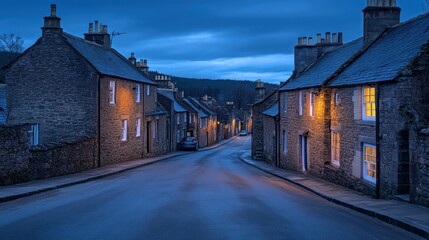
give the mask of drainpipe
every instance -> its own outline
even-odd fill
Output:
[[[380,141],[380,106],[379,102],[380,96],[380,91],[379,84],[375,84],[376,94],[376,198],[380,200],[380,168]]]
[[[98,167],[102,166],[101,165],[101,128],[100,126],[101,122],[101,88],[101,80],[99,75],[98,77],[98,114],[98,137],[97,141],[98,147]]]

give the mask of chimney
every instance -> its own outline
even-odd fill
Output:
[[[135,54],[133,53],[131,53],[131,55],[128,59],[132,64],[136,66],[136,61]]]
[[[317,34],[317,43],[314,45],[312,37],[302,37],[298,38],[298,45],[295,47],[294,58],[295,69],[293,73],[298,74],[305,70],[306,68],[323,54],[328,51],[341,45],[342,45],[342,39],[341,42],[337,42],[336,37],[337,35],[335,34],[331,42],[331,33],[326,31],[326,39],[323,39],[320,33]]]
[[[57,17],[57,9],[55,4],[51,4],[50,15],[51,16],[48,16],[44,17],[44,25],[42,28],[42,34],[45,41],[48,37],[58,35],[62,35],[62,29],[60,25],[61,19],[62,18]]]
[[[333,33],[332,36],[332,43],[334,44],[338,43],[337,33]]]
[[[266,93],[266,90],[264,86],[264,83],[259,79],[256,84],[256,89],[255,87],[256,92],[256,96],[255,100],[259,100],[264,98]]]
[[[87,40],[93,42],[102,46],[107,49],[111,49],[111,40],[110,35],[108,32],[108,27],[107,25],[103,25],[96,20],[94,23],[94,30],[93,32],[91,27],[92,23],[90,23],[88,33],[85,33],[84,36],[85,40]]]
[[[364,20],[364,44],[366,45],[370,43],[374,40],[388,28],[400,23],[400,16],[401,8],[397,7],[396,0],[367,0],[367,7],[363,10]]]
[[[137,62],[137,68],[138,68],[147,75],[148,75],[148,69],[149,69],[147,60],[145,58],[144,60],[142,59],[139,60],[141,61]]]
[[[338,44],[342,45],[343,43],[343,34],[344,33],[340,32],[338,34]]]

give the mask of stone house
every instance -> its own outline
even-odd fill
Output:
[[[333,182],[378,197],[407,194],[412,202],[429,206],[429,190],[425,185],[429,180],[427,172],[427,162],[421,153],[429,143],[423,144],[421,140],[425,139],[424,130],[420,130],[429,124],[427,118],[428,114],[427,81],[429,74],[426,67],[428,62],[429,24],[429,15],[425,14],[400,24],[400,10],[394,1],[368,1],[368,5],[364,10],[364,38],[327,50],[298,72],[279,90],[280,116],[281,125],[280,136],[281,166],[323,178]],[[307,45],[301,38],[298,45]]]
[[[192,106],[195,110],[199,112],[198,141],[201,148],[209,146],[214,144],[217,140],[217,114],[213,111],[207,106],[198,99],[196,98],[187,98],[186,102]]]
[[[175,151],[180,149],[178,145],[184,136],[185,137],[187,135],[187,131],[188,123],[187,119],[188,117],[188,113],[184,106],[183,106],[178,102],[176,94],[173,89],[160,88],[158,91],[158,100],[161,105],[165,108],[169,115],[169,119],[167,122],[167,130],[169,137],[169,141],[168,145],[170,146],[169,151]]]
[[[35,139],[41,144],[77,139],[88,136],[96,136],[98,167],[110,164],[145,157],[148,153],[144,147],[150,134],[147,130],[151,116],[147,115],[157,111],[156,96],[156,84],[121,55],[111,47],[110,35],[106,25],[99,26],[98,22],[89,25],[89,31],[85,35],[84,39],[65,33],[61,27],[61,20],[56,14],[56,6],[51,4],[51,15],[44,18],[44,25],[42,29],[42,37],[15,60],[6,67],[6,83],[9,89],[9,95],[13,96],[9,102],[13,107],[10,111],[8,124],[17,124],[28,123],[32,124],[32,131]]]
[[[263,132],[263,160],[274,166],[279,166],[279,149],[278,145],[279,141],[277,132],[279,132],[279,101],[275,101],[269,108],[262,112]]]

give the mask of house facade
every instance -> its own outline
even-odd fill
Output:
[[[422,154],[424,134],[427,127],[428,106],[427,95],[427,77],[427,60],[429,37],[429,15],[425,14],[400,24],[400,11],[395,2],[382,2],[386,5],[378,5],[379,1],[369,1],[364,11],[364,37],[343,45],[332,48],[308,62],[302,61],[307,67],[297,67],[294,76],[279,90],[280,120],[280,159],[282,167],[313,175],[361,192],[378,197],[386,198],[395,195],[408,195],[412,202],[429,206],[429,190],[422,185],[429,177],[421,167],[426,164]],[[300,38],[298,46],[310,44]],[[339,41],[335,39],[321,41],[316,44]]]

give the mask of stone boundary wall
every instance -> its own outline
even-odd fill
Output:
[[[21,125],[10,126],[6,125],[0,125],[0,185],[7,185],[30,180],[29,163],[30,154],[28,142],[29,142],[28,136],[29,137],[28,133],[30,129],[30,125],[26,124]]]
[[[412,175],[411,182],[411,189],[410,194],[412,202],[428,207],[429,207],[429,128],[427,128],[422,130],[417,133],[416,149],[414,154],[414,158],[412,161],[411,171]]]
[[[29,165],[31,173],[31,179],[33,180],[71,174],[91,169],[96,167],[98,162],[97,145],[97,141],[96,137],[85,137],[81,139],[72,141],[64,141],[57,144],[41,145],[32,147],[30,150],[31,154],[31,158],[29,160]]]

